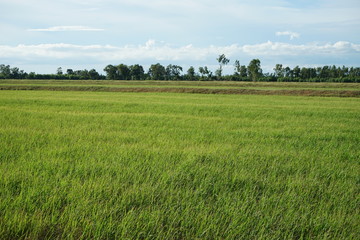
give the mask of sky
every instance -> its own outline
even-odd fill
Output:
[[[312,67],[328,65],[360,67],[360,0],[187,0],[66,0],[0,0],[0,64],[15,66],[28,72],[45,73],[55,73],[58,67],[75,69],[95,69],[102,73],[105,66],[109,64],[117,65],[123,63],[128,65],[141,64],[146,70],[151,64],[160,63],[164,65],[175,64],[184,68],[206,66],[214,70],[218,65],[216,59],[221,53],[231,60],[224,72],[232,73],[235,60],[239,60],[242,65],[247,65],[252,59],[259,58],[264,72],[272,72],[275,65],[279,63],[291,67]]]

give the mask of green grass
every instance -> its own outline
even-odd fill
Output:
[[[0,91],[0,239],[357,239],[359,235],[360,173],[359,161],[360,157],[360,98],[353,98],[186,94],[164,93],[59,92],[44,91]]]
[[[189,88],[212,89],[244,89],[267,90],[297,90],[301,89],[306,90],[324,90],[353,91],[355,90],[360,91],[360,89],[353,88],[349,87],[340,87],[342,88],[336,87],[333,88],[327,87],[328,88],[304,86],[303,87],[293,86],[295,87],[287,86],[268,86],[256,85],[258,86],[246,85],[223,86],[221,85],[217,86],[211,85],[175,85],[151,84],[153,85],[147,84],[144,85],[140,84],[127,84],[129,85],[121,84],[116,85],[112,84],[101,84],[103,85],[95,84],[81,84],[77,83],[71,84],[72,83],[61,84],[53,83],[49,84],[33,83],[29,84],[25,83],[7,84],[0,83],[0,87],[3,86],[25,86],[48,87],[85,87],[83,86],[90,87],[97,87],[101,86],[103,88],[170,88],[168,87],[175,88]]]

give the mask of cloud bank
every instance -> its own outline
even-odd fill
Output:
[[[232,63],[236,60],[240,60],[241,64],[247,64],[251,59],[260,58],[264,72],[271,72],[276,63],[281,63],[287,66],[313,66],[336,65],[359,66],[360,44],[343,41],[332,43],[321,44],[317,43],[297,44],[270,41],[257,44],[216,46],[212,45],[205,47],[200,47],[190,44],[182,46],[174,46],[166,43],[150,40],[145,43],[140,45],[127,45],[123,46],[105,45],[81,45],[61,43],[51,44],[26,45],[22,44],[16,46],[0,45],[0,64],[6,64],[19,67],[28,71],[38,71],[42,73],[50,73],[60,66],[78,69],[87,69],[94,68],[100,71],[108,64],[140,64],[147,67],[154,63],[171,64],[178,64],[184,67],[195,66],[193,67],[206,66],[213,70],[217,68],[216,58],[221,54],[225,54],[231,61],[229,65],[224,69],[227,74],[233,71]]]
[[[279,42],[272,42],[270,41],[258,44],[248,45],[239,45],[235,44],[224,46],[220,46],[196,47],[190,44],[178,47],[154,40],[150,40],[142,45],[127,45],[122,47],[110,45],[80,45],[60,43],[55,44],[21,45],[14,46],[0,45],[0,59],[9,58],[27,59],[40,58],[45,60],[50,58],[61,59],[70,59],[91,58],[101,62],[135,60],[141,61],[144,60],[175,61],[180,60],[203,61],[223,53],[230,57],[243,56],[260,57],[283,56],[301,56],[308,55],[339,56],[355,54],[360,54],[360,44],[341,41],[334,43],[318,44],[314,43],[304,44],[295,44]]]
[[[39,32],[56,32],[73,31],[104,31],[104,29],[93,28],[85,26],[55,26],[47,28],[42,28],[28,29],[28,31]]]

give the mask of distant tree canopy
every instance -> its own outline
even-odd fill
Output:
[[[196,80],[196,75],[195,68],[192,66],[191,65],[187,71],[186,78],[186,80],[192,80],[190,81]]]
[[[180,66],[176,65],[174,65],[171,64],[166,67],[166,79],[169,80],[180,80],[181,78],[181,73],[183,70],[184,69]]]
[[[214,75],[212,71],[206,66],[198,67],[198,73],[192,65],[185,72],[181,66],[170,64],[165,67],[161,63],[152,64],[146,73],[142,65],[137,64],[128,66],[122,63],[118,65],[108,65],[103,69],[105,76],[99,73],[95,69],[87,70],[79,70],[67,69],[65,72],[61,67],[57,68],[55,74],[38,74],[34,72],[27,73],[16,67],[12,67],[2,64],[0,66],[0,79],[48,79],[89,80],[101,80],[105,79],[112,80],[188,80],[192,81],[196,80],[203,81],[211,80],[244,81],[251,81],[308,82],[360,82],[360,67],[333,66],[311,67],[302,67],[296,66],[293,68],[285,67],[281,64],[276,64],[273,69],[274,73],[263,73],[261,66],[261,61],[258,59],[252,59],[247,66],[241,65],[239,60],[234,60],[234,73],[229,75],[223,75],[223,68],[231,61],[222,53],[216,60],[219,66]]]
[[[0,64],[0,79],[57,79],[80,80],[98,80],[105,79],[105,76],[98,73],[95,69],[87,70],[79,70],[67,69],[65,74],[60,66],[58,69],[57,67],[56,74],[38,74],[34,72],[27,73],[22,70],[16,67],[12,68],[8,65]]]
[[[131,79],[134,80],[140,80],[144,79],[144,72],[145,74],[143,67],[141,65],[137,64],[136,64],[134,65],[133,65],[129,67],[130,71]]]
[[[148,73],[151,79],[154,80],[165,80],[166,72],[166,70],[164,66],[159,63],[155,64],[152,64],[149,69]]]

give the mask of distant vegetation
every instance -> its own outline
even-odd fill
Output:
[[[142,66],[138,64],[132,65],[121,64],[117,65],[108,65],[103,69],[106,75],[99,74],[95,69],[87,70],[78,70],[68,69],[64,72],[60,66],[54,74],[38,74],[34,72],[27,73],[19,68],[8,65],[0,64],[0,79],[41,79],[96,80],[167,80],[214,81],[253,81],[276,82],[351,82],[355,83],[360,82],[360,67],[333,66],[313,67],[301,67],[297,66],[293,68],[280,64],[276,64],[273,73],[263,73],[260,60],[256,59],[251,60],[248,65],[241,65],[239,60],[234,60],[234,74],[223,75],[223,67],[229,64],[230,60],[223,54],[216,59],[220,67],[213,73],[207,66],[199,67],[197,71],[193,66],[186,70],[181,67],[181,66],[170,64],[165,67],[161,63],[152,64],[146,72]]]

